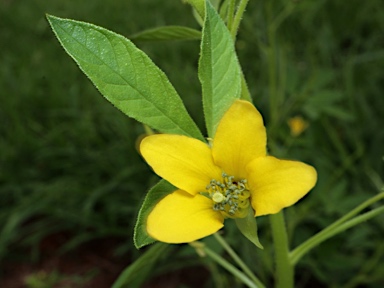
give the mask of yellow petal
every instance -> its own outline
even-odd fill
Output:
[[[219,179],[221,176],[221,169],[214,164],[210,149],[208,145],[198,140],[184,136],[176,135],[159,134],[146,137],[142,141],[140,145],[140,151],[147,162],[157,174],[168,181],[175,186],[193,195],[205,191],[211,179]]]
[[[147,233],[153,238],[162,242],[171,243],[188,243],[203,238],[216,232],[223,227],[224,220],[222,214],[214,211],[212,207],[212,201],[206,197],[201,195],[192,196],[181,190],[177,190],[164,198],[157,204],[149,215],[147,221]]]
[[[317,181],[317,175],[316,171],[312,166],[296,161],[281,160],[270,156],[257,158],[247,166],[248,176],[248,181],[251,192],[251,202],[252,206],[255,210],[255,216],[277,213],[285,207],[291,206],[311,190]]]
[[[266,133],[261,114],[257,110],[252,104],[246,101],[237,100],[224,115],[218,126],[213,142],[212,152],[215,163],[225,172],[230,175],[240,178],[246,178],[246,173],[245,167],[250,161],[258,157],[266,155]]]

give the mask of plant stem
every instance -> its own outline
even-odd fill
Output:
[[[356,215],[364,209],[373,204],[381,200],[382,199],[384,199],[384,192],[382,192],[372,197],[361,204],[359,205],[348,213],[332,224],[325,229],[333,229],[338,226],[342,223],[345,222],[350,219],[354,216]]]
[[[258,286],[254,283],[242,272],[223,258],[218,254],[207,247],[205,246],[201,248],[199,249],[201,249],[213,260],[231,273],[244,283],[247,287],[254,288],[258,288]]]
[[[151,135],[155,134],[153,130],[147,125],[143,124],[143,125],[145,132],[146,135]]]
[[[235,6],[236,0],[231,0],[229,4],[229,6],[227,16],[227,26],[229,31],[231,31],[233,23],[234,17]]]
[[[166,256],[170,251],[172,247],[169,245],[162,243],[155,243],[143,254],[134,262],[125,268],[121,273],[115,282],[113,283],[112,288],[118,288],[127,287],[131,284],[135,282],[137,286],[139,282],[141,285],[141,279],[144,279],[150,275],[150,271],[159,259],[160,258]]]
[[[275,250],[276,279],[275,288],[294,288],[294,268],[290,261],[289,255],[288,238],[285,225],[284,216],[282,211],[278,212],[280,213],[269,215],[270,220],[273,238]]]
[[[238,29],[243,15],[249,0],[241,0],[235,16],[233,22],[233,24],[231,28],[231,32],[233,39],[235,39],[237,34]]]
[[[383,207],[373,210],[357,217],[350,219],[367,207],[380,200],[384,198],[384,191],[367,200],[358,206],[335,222],[307,240],[303,243],[294,249],[290,254],[290,260],[294,266],[300,259],[304,255],[322,242],[339,233],[347,229],[381,213],[381,210]]]
[[[291,261],[294,266],[300,259],[303,256],[309,251],[324,241],[354,226],[370,219],[384,212],[384,206],[377,208],[356,217],[346,222],[345,222],[338,226],[331,229],[325,229],[309,239],[298,247],[299,249],[295,249],[290,256]]]
[[[235,43],[237,31],[243,14],[248,1],[241,1],[246,3],[240,3],[240,7],[236,14],[235,18],[233,17],[235,8],[236,0],[231,0],[229,4],[228,3],[229,6],[227,15],[227,25],[228,29],[231,33],[234,41]],[[248,101],[252,103],[252,98],[247,85],[244,75],[243,71],[241,74],[241,99]],[[239,11],[241,11],[241,14],[239,14]],[[235,19],[237,19],[235,23],[234,22]],[[234,25],[236,25],[235,29]],[[241,7],[242,10],[240,10]]]
[[[241,259],[236,253],[219,233],[214,233],[216,234],[213,234],[216,239],[222,246],[237,264],[253,282],[260,288],[265,288],[264,284],[259,280],[249,268]]]

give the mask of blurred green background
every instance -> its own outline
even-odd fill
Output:
[[[93,23],[127,36],[148,28],[165,25],[183,25],[199,29],[189,7],[178,1],[141,0],[137,1],[110,1],[88,0],[47,1],[39,0],[22,1],[2,0],[0,4],[0,100],[0,279],[1,287],[99,287],[89,283],[107,273],[100,263],[106,261],[113,266],[103,287],[108,287],[124,266],[138,258],[144,252],[135,250],[132,242],[133,228],[137,213],[146,192],[157,179],[137,153],[135,143],[144,130],[141,125],[126,117],[103,98],[59,45],[45,19],[45,13]],[[318,168],[319,180],[315,189],[297,205],[286,210],[291,243],[294,247],[366,199],[378,193],[384,182],[384,4],[382,0],[359,1],[329,0],[307,1],[256,0],[250,1],[238,35],[237,50],[255,104],[264,116],[269,134],[269,148],[274,155],[308,162]],[[384,216],[382,215],[326,241],[302,259],[296,270],[297,287],[384,287]],[[197,76],[199,41],[169,42],[137,43],[170,78],[196,122],[203,129],[200,88]],[[173,275],[165,287],[242,287],[235,279],[206,259],[200,259],[190,246],[172,246],[172,252],[148,275],[145,269],[137,275],[136,284],[152,278]],[[259,220],[261,239],[267,250],[258,252],[229,225],[223,232],[227,239],[264,282],[269,283],[272,266],[268,221],[262,216]],[[301,116],[309,125],[301,135],[293,136],[287,123],[293,116]],[[66,257],[86,250],[97,260],[72,263]],[[278,113],[274,114],[269,101],[271,93],[276,94]],[[202,277],[198,284],[194,283],[193,274],[197,271]],[[62,266],[67,261],[74,271]],[[55,286],[59,283],[71,283],[66,286]]]

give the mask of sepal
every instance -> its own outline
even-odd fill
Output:
[[[146,225],[147,220],[148,216],[158,202],[166,196],[171,193],[178,189],[165,180],[160,180],[155,186],[150,189],[145,198],[138,215],[134,230],[134,246],[138,249],[144,246],[151,244],[156,241],[156,240],[149,236],[147,232]]]
[[[235,221],[238,228],[242,234],[256,246],[261,249],[264,249],[262,245],[259,240],[258,235],[256,218],[254,216],[254,212],[250,204],[249,206],[249,210],[247,216],[244,218],[236,218]]]

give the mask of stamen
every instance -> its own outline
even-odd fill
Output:
[[[234,181],[235,177],[234,176],[230,176],[224,172],[222,174],[222,179],[218,180],[213,178],[206,187],[207,191],[201,193],[201,194],[213,200],[213,210],[218,211],[222,213],[224,217],[229,218],[241,218],[245,217],[248,210],[248,206],[250,205],[249,196],[250,198],[250,193],[247,186],[247,179],[242,179],[238,181]]]

